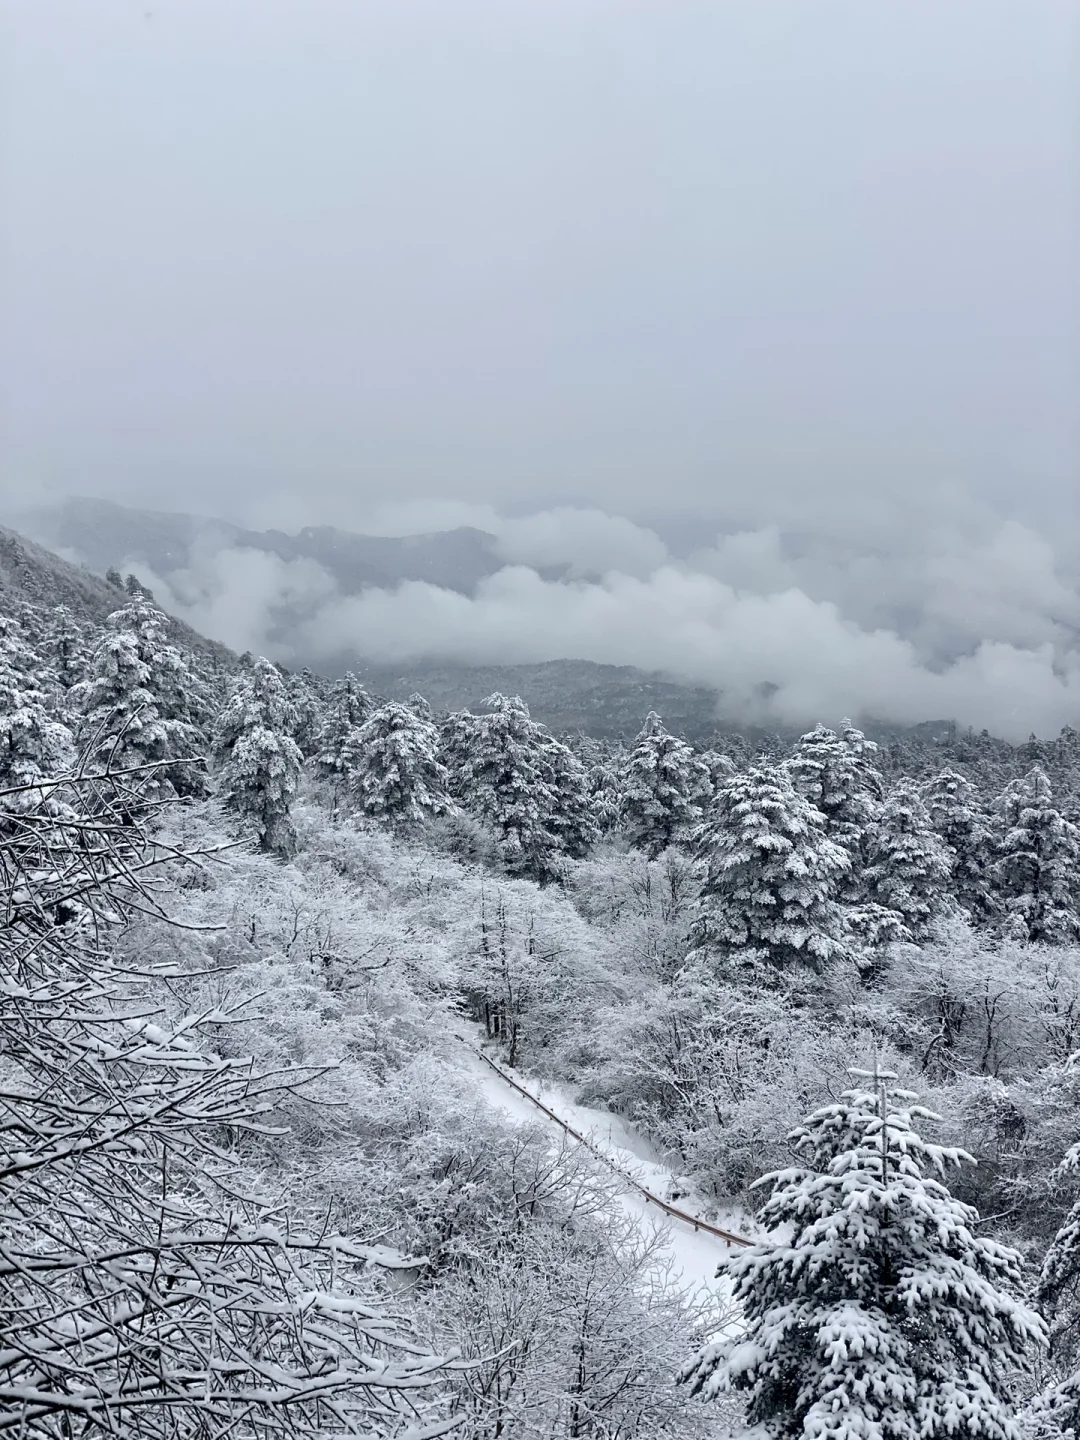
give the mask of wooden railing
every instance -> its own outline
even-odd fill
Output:
[[[710,1233],[728,1244],[745,1247],[753,1245],[754,1241],[725,1230],[680,1209],[652,1193],[628,1172],[624,1170],[587,1137],[570,1125],[505,1071],[486,1054],[459,1034],[458,1038],[508,1085],[521,1095],[621,1179],[623,1183],[643,1197],[645,1201],[671,1217],[692,1226],[694,1230]]]

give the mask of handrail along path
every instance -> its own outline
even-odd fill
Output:
[[[619,1167],[612,1158],[553,1111],[536,1096],[510,1076],[484,1052],[470,1043],[464,1036],[458,1035],[459,1040],[498,1075],[503,1081],[521,1095],[619,1177],[627,1186],[641,1195],[645,1200],[670,1216],[692,1226],[695,1231],[702,1230],[715,1236],[728,1244],[743,1247],[752,1246],[755,1242],[747,1238],[725,1230],[678,1208],[651,1192],[631,1175]]]

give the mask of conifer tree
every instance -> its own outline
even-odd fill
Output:
[[[1039,1301],[1050,1320],[1051,1357],[1065,1377],[1041,1402],[1041,1408],[1054,1417],[1062,1433],[1080,1432],[1080,1197],[1078,1195],[1045,1255],[1039,1285]],[[1080,1143],[1069,1148],[1057,1169],[1056,1180],[1076,1191],[1076,1178],[1080,1171]]]
[[[926,809],[913,786],[900,784],[889,793],[872,828],[867,847],[867,864],[864,877],[869,897],[875,903],[898,914],[911,937],[917,941],[927,938],[934,920],[946,911],[949,901],[950,866],[944,845],[933,829]]]
[[[226,807],[253,823],[262,849],[285,856],[294,853],[296,839],[289,808],[298,784],[303,759],[292,734],[296,722],[283,680],[276,668],[265,658],[257,658],[249,675],[240,679],[219,719],[214,745],[220,763],[220,791]]]
[[[588,769],[586,776],[590,811],[599,832],[605,834],[614,830],[620,822],[622,811],[621,765],[605,755],[595,759]]]
[[[333,682],[315,741],[314,758],[315,771],[321,778],[328,779],[343,776],[346,769],[344,754],[346,740],[350,733],[364,724],[375,708],[374,701],[353,672],[349,672]]]
[[[65,605],[59,605],[52,610],[48,618],[44,643],[44,655],[49,664],[52,675],[64,698],[71,689],[84,677],[86,660],[86,637],[70,608]]]
[[[703,751],[699,757],[706,768],[709,778],[709,801],[719,785],[724,779],[736,772],[737,766],[730,756],[723,752],[711,748]]]
[[[440,758],[448,771],[451,797],[471,809],[466,791],[471,782],[471,760],[479,738],[482,718],[466,710],[448,713],[439,724],[440,740]]]
[[[464,804],[498,837],[508,872],[540,880],[552,879],[563,855],[582,853],[596,833],[587,804],[585,775],[571,753],[542,726],[533,720],[523,699],[495,693],[484,702],[490,712],[479,716],[451,715],[443,733],[444,752],[456,761],[452,784]]]
[[[914,1130],[914,1121],[937,1118],[913,1104],[911,1093],[887,1088],[892,1076],[877,1072],[873,1089],[855,1089],[813,1114],[792,1135],[798,1163],[757,1182],[772,1188],[758,1219],[778,1237],[751,1247],[725,1263],[745,1320],[742,1335],[707,1346],[684,1373],[694,1389],[710,1397],[733,1391],[747,1396],[746,1425],[761,1440],[829,1435],[834,1440],[942,1440],[959,1434],[974,1440],[1016,1440],[1017,1376],[1045,1333],[1041,1320],[1014,1297],[1021,1278],[1019,1254],[975,1233],[978,1213],[954,1199],[940,1177],[947,1166],[971,1160],[965,1152],[928,1143]]]
[[[708,818],[698,832],[698,849],[705,871],[693,934],[698,947],[738,961],[764,961],[781,966],[800,964],[816,970],[847,953],[845,918],[835,895],[851,864],[847,851],[827,837],[822,814],[795,790],[786,768],[753,768],[721,781]]]
[[[569,747],[553,737],[548,736],[545,752],[554,804],[550,821],[550,826],[558,852],[571,858],[583,858],[599,839],[600,829],[593,803],[586,771]]]
[[[990,814],[984,806],[974,785],[957,771],[946,769],[924,785],[922,793],[931,824],[945,846],[950,866],[950,891],[973,925],[986,924],[998,911],[993,872],[993,832]]]
[[[824,815],[828,836],[849,850],[854,861],[860,857],[863,838],[871,825],[883,793],[881,777],[876,765],[877,747],[846,719],[841,724],[841,734],[821,724],[800,738],[788,763],[796,788]]]
[[[44,695],[30,671],[16,668],[14,636],[10,631],[2,637],[8,644],[0,643],[0,790],[18,792],[5,796],[2,807],[16,813],[38,806],[43,802],[39,791],[22,792],[22,787],[33,786],[40,780],[59,777],[72,769],[75,762],[73,738],[68,727],[50,716]]]
[[[446,768],[438,758],[439,736],[436,727],[408,706],[393,701],[376,710],[346,738],[343,756],[349,788],[362,814],[397,827],[413,826],[429,818],[447,813],[451,809]]]
[[[324,710],[314,686],[314,678],[308,670],[301,673],[288,673],[285,677],[285,687],[293,717],[293,738],[305,758],[316,753],[319,734],[324,717]]]
[[[1027,775],[1009,785],[997,804],[1003,827],[994,868],[1005,901],[1010,931],[1024,940],[1069,944],[1080,936],[1080,873],[1080,831],[1055,808],[1050,782],[1041,766],[1035,765]]]
[[[626,759],[623,779],[622,810],[624,826],[631,843],[654,858],[671,845],[688,838],[693,828],[700,820],[711,789],[708,768],[688,743],[670,734],[657,714],[650,712]]]
[[[200,793],[204,783],[201,762],[206,742],[199,723],[205,716],[205,697],[179,651],[165,640],[165,615],[139,596],[107,618],[103,632],[91,656],[87,677],[70,692],[80,714],[78,737],[80,745],[89,746],[88,759],[102,770],[157,765],[146,779],[148,797]]]

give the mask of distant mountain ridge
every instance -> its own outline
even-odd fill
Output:
[[[471,595],[481,579],[496,572],[504,563],[496,553],[496,536],[468,527],[403,537],[369,536],[328,526],[309,526],[292,535],[278,530],[256,531],[227,521],[181,513],[144,510],[97,499],[73,498],[52,506],[34,508],[14,517],[19,529],[52,548],[75,553],[95,572],[140,562],[162,577],[190,567],[198,554],[202,559],[218,550],[233,548],[258,550],[286,561],[309,559],[323,567],[346,596],[368,587],[390,588],[406,580],[419,580]]]
[[[354,654],[341,656],[339,664],[314,667],[331,675],[353,667],[374,696],[404,699],[419,689],[437,710],[478,708],[495,689],[524,696],[538,719],[557,731],[577,731],[610,738],[635,734],[650,709],[661,711],[672,730],[700,739],[716,731],[717,692],[632,668],[568,659],[530,665],[475,666],[436,661],[412,661],[402,666],[372,663]],[[370,540],[388,547],[383,553],[390,561],[411,560],[414,571],[426,566],[433,583],[447,583],[431,574],[434,563],[475,556],[473,537],[491,540],[484,532],[461,530],[438,536],[383,542],[380,537],[357,537],[325,528],[304,530],[296,537],[247,531],[228,523],[148,511],[134,511],[104,502],[73,501],[51,512],[57,544],[103,570],[140,560],[160,574],[181,568],[204,527],[216,527],[224,544],[245,543],[248,536],[281,545],[274,553],[292,558],[291,544],[306,537],[325,555],[336,545],[341,553],[352,557],[351,540]],[[0,528],[0,613],[11,612],[22,599],[38,605],[66,604],[81,617],[99,623],[128,598],[91,569],[74,564],[12,530]],[[173,617],[169,628],[186,647],[213,652],[227,669],[238,663],[232,652]],[[430,547],[425,541],[457,537],[456,547]]]
[[[309,527],[293,537],[277,531],[258,532],[204,517],[139,510],[102,501],[74,500],[28,516],[39,539],[51,528],[56,546],[82,557],[85,565],[74,564],[13,530],[0,526],[0,614],[14,612],[23,599],[37,605],[67,604],[77,614],[98,624],[128,597],[94,572],[138,562],[165,576],[188,565],[196,544],[251,546],[290,559],[306,556],[325,566],[346,594],[370,585],[392,585],[414,577],[467,592],[486,573],[493,573],[502,563],[489,548],[496,538],[482,531],[465,529],[403,539],[361,536],[327,527]],[[327,676],[355,669],[373,695],[402,700],[417,690],[438,710],[475,709],[495,690],[523,696],[536,718],[557,732],[579,731],[604,739],[635,735],[649,710],[657,710],[671,730],[699,743],[721,732],[765,737],[765,729],[721,717],[722,697],[718,689],[677,681],[661,673],[570,658],[535,664],[471,665],[433,659],[391,664],[370,661],[355,651],[311,668]],[[224,669],[233,669],[238,659],[227,647],[171,617],[170,630],[179,644],[213,655]],[[863,728],[879,741],[902,732],[943,739],[956,731],[950,721],[935,721],[911,728],[863,718]]]
[[[13,530],[0,525],[0,615],[14,614],[23,602],[40,609],[66,605],[78,619],[99,624],[128,601],[128,595],[88,569],[75,565]],[[230,669],[236,664],[236,657],[226,646],[197,632],[180,619],[169,616],[169,633],[174,640],[187,648],[213,657],[223,668]]]

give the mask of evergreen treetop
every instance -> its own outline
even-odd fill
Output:
[[[720,782],[709,817],[697,834],[697,846],[705,871],[694,932],[698,946],[731,956],[760,957],[776,965],[801,964],[817,970],[847,953],[844,915],[835,895],[851,864],[847,851],[826,836],[823,816],[794,787],[787,769],[754,767]]]
[[[946,1166],[971,1161],[965,1152],[928,1143],[914,1129],[914,1121],[937,1118],[914,1104],[910,1092],[889,1088],[890,1074],[855,1072],[858,1079],[874,1079],[874,1089],[856,1088],[811,1115],[790,1137],[800,1161],[757,1182],[772,1188],[758,1218],[777,1236],[735,1255],[724,1265],[745,1318],[742,1335],[707,1346],[685,1372],[694,1389],[712,1397],[731,1391],[746,1394],[748,1432],[765,1440],[827,1435],[832,1440],[931,1440],[960,1434],[984,1440],[1016,1440],[1017,1377],[1027,1365],[1027,1352],[1045,1338],[1043,1322],[1015,1296],[1021,1282],[1020,1254],[976,1233],[978,1212],[953,1198],[942,1179]]]

